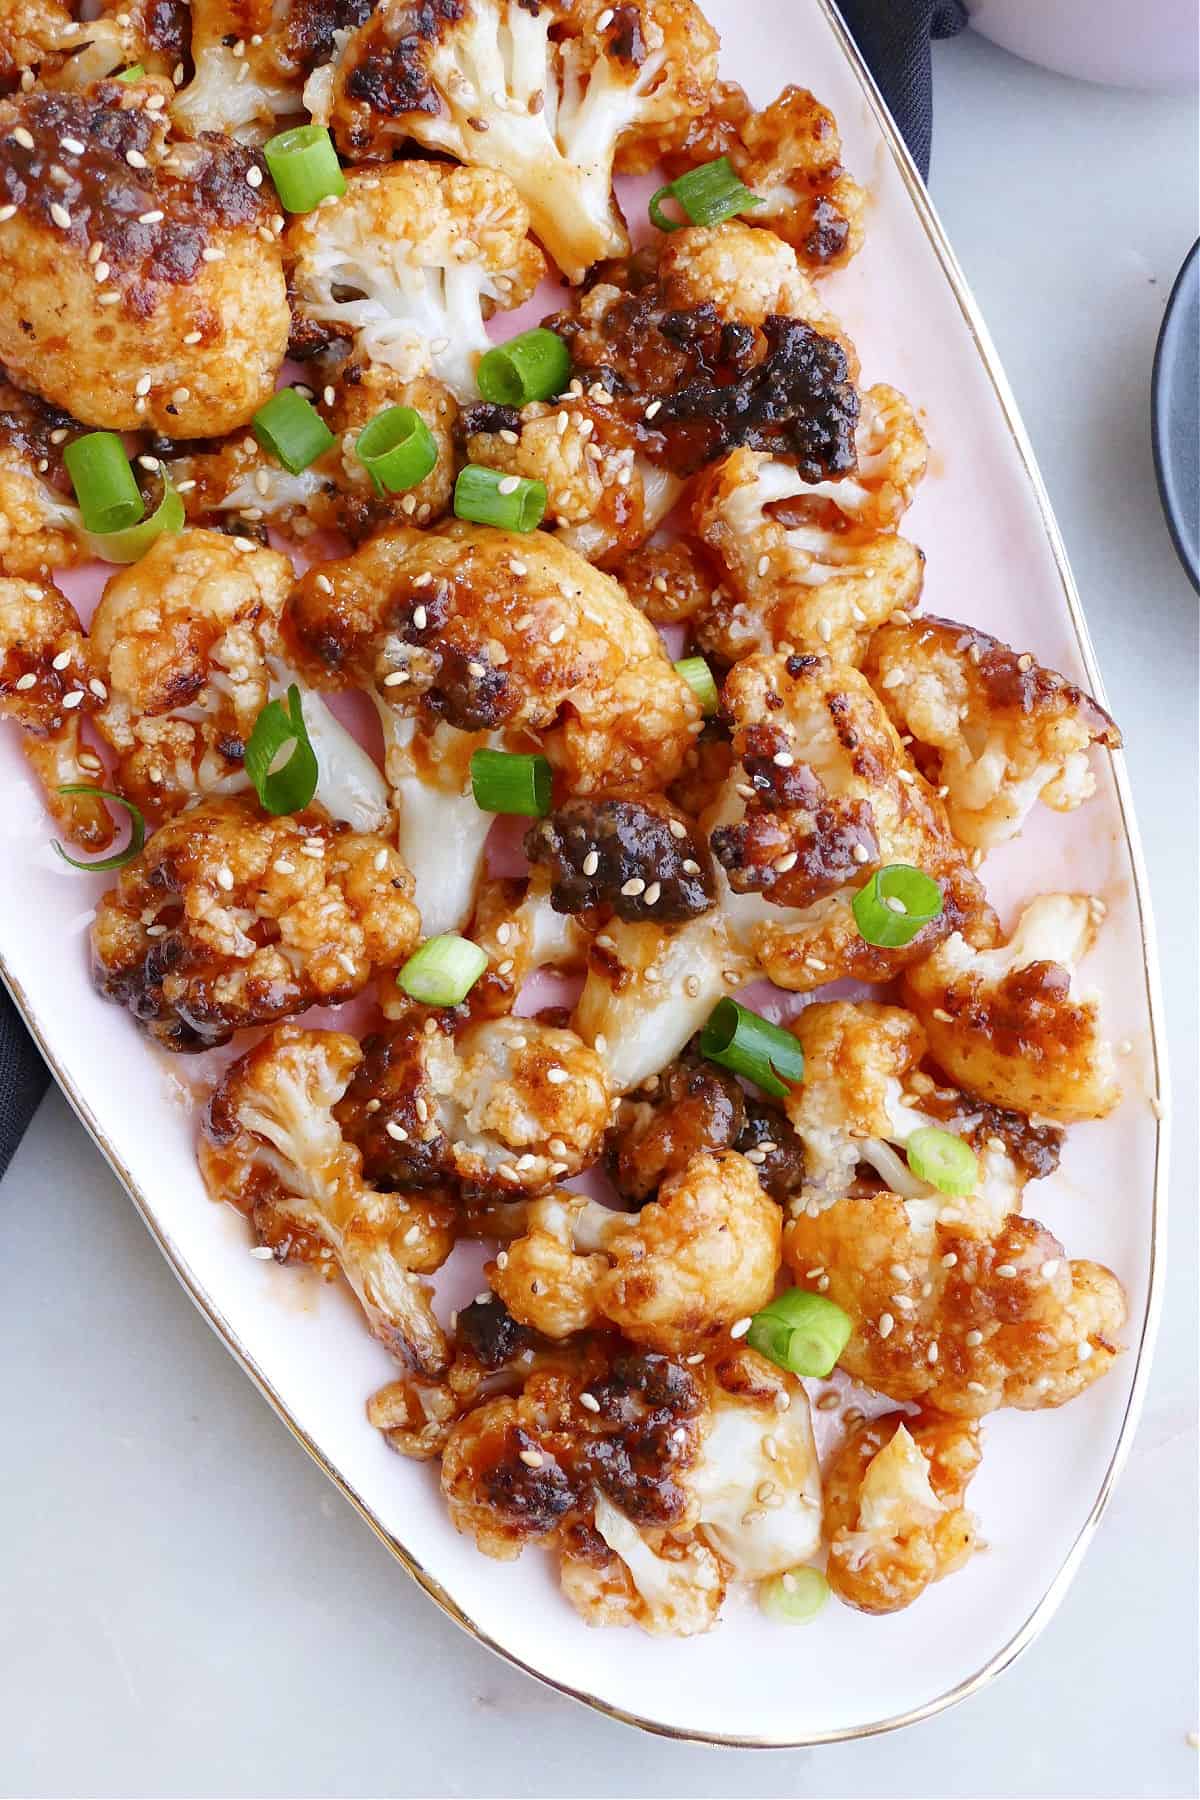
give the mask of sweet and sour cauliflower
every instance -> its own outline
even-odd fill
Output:
[[[347,9],[356,20],[362,6],[355,0],[220,0],[189,0],[191,77],[171,99],[173,125],[182,133],[195,139],[203,133],[225,133],[244,142],[261,142],[285,120],[299,122],[303,114],[302,84],[313,63],[332,52],[332,24]]]
[[[105,850],[113,838],[113,825],[102,800],[92,794],[60,794],[60,786],[97,783],[101,773],[100,759],[84,747],[81,730],[84,717],[94,714],[103,688],[96,681],[77,614],[65,597],[52,585],[0,576],[0,717],[12,718],[21,730],[23,751],[39,784],[47,811],[71,842],[91,851]]]
[[[596,0],[434,0],[416,8],[402,0],[384,0],[342,47],[328,101],[338,147],[353,161],[386,161],[406,138],[465,164],[501,172],[511,180],[529,209],[535,231],[568,282],[578,282],[596,260],[625,253],[629,242],[612,190],[614,158],[650,147],[651,159],[682,136],[704,106],[716,72],[718,38],[692,0],[635,0],[613,9]]]
[[[0,571],[8,575],[48,577],[51,570],[72,566],[88,555],[80,514],[61,458],[64,444],[83,429],[70,414],[14,387],[0,370]]]
[[[879,699],[859,671],[817,655],[752,655],[734,666],[723,687],[722,707],[732,724],[735,765],[716,802],[702,820],[724,875],[723,905],[734,942],[779,986],[804,992],[839,977],[884,982],[958,929],[971,944],[991,943],[995,921],[963,850],[954,840],[938,797],[913,767]],[[894,863],[913,864],[939,883],[944,909],[903,948],[878,948],[860,936],[851,900],[876,868]]]
[[[445,1366],[449,1351],[425,1285],[416,1276],[439,1268],[453,1245],[452,1211],[440,1202],[377,1192],[363,1180],[359,1152],[343,1140],[332,1111],[362,1055],[353,1037],[280,1024],[231,1066],[208,1102],[199,1149],[200,1169],[212,1198],[233,1205],[251,1221],[258,1243],[270,1248],[280,1262],[304,1261],[332,1277],[338,1267],[359,1300],[372,1332],[393,1354],[429,1376]]]
[[[145,87],[112,81],[83,94],[31,91],[0,102],[0,204],[6,217],[0,232],[0,358],[18,383],[93,425],[121,430],[148,427],[183,438],[219,435],[245,422],[269,396],[285,352],[290,322],[280,248],[267,222],[275,215],[273,195],[254,156],[228,139],[212,136],[191,144],[170,140],[162,110],[152,110]]]
[[[364,686],[377,702],[385,733],[386,769],[400,815],[400,847],[415,876],[425,930],[431,936],[468,918],[491,817],[475,805],[468,776],[471,753],[485,744],[516,750],[541,747],[574,794],[634,795],[658,791],[673,779],[702,724],[699,703],[672,665],[657,634],[615,583],[545,532],[519,534],[457,521],[432,532],[400,528],[380,533],[349,558],[325,563],[302,576],[289,602],[284,625],[301,667],[318,686]]]
[[[179,63],[186,48],[187,9],[182,0],[100,0],[99,4],[63,6],[56,0],[5,0],[0,9],[0,91],[27,90],[36,82],[43,88],[83,89],[134,64],[151,76],[168,76]]]
[[[973,1421],[943,1418],[930,1411],[909,1415],[893,1411],[854,1426],[825,1469],[825,1533],[829,1546],[827,1574],[832,1591],[847,1604],[870,1614],[892,1613],[913,1603],[931,1583],[962,1568],[976,1546],[975,1518],[963,1505],[965,1491],[981,1460],[980,1429]]]
[[[476,398],[475,367],[490,344],[484,322],[494,309],[517,307],[529,296],[544,271],[544,259],[527,235],[530,212],[504,173],[411,159],[378,168],[349,170],[343,195],[291,220],[284,237],[293,308],[301,323],[310,322],[352,342],[354,353],[365,362],[384,365],[408,381],[431,373],[463,401]]]
[[[1092,745],[1117,749],[1122,741],[1115,723],[1093,699],[1062,676],[984,632],[949,620],[926,616],[910,626],[883,625],[872,637],[864,669],[899,730],[912,736],[915,756],[930,780],[943,785],[950,824],[960,842],[987,850],[1017,835],[1038,799],[1057,812],[1071,811],[1091,796],[1097,784],[1088,762]]]
[[[237,796],[203,803],[160,826],[100,901],[92,931],[93,977],[100,994],[124,1006],[154,1039],[168,1049],[187,1052],[227,1042],[240,1028],[274,1022],[317,1003],[335,1004],[360,993],[376,970],[398,967],[416,945],[421,922],[411,899],[412,880],[398,854],[384,838],[335,824],[319,809],[278,817],[265,816],[251,797]]]

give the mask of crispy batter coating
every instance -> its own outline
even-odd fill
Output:
[[[722,570],[722,584],[696,626],[700,646],[726,661],[785,644],[859,665],[873,627],[916,606],[924,572],[921,552],[891,529],[905,508],[925,463],[924,441],[914,423],[888,438],[876,455],[860,448],[856,469],[840,478],[813,482],[781,460],[742,449],[711,469],[699,483],[690,509],[694,528]],[[863,398],[863,422],[877,424],[880,393],[893,396],[898,411],[911,422],[906,402],[892,390],[875,389]],[[862,446],[864,423],[856,434]]]
[[[676,924],[709,911],[715,904],[716,879],[706,841],[690,821],[663,799],[656,797],[645,800],[571,799],[528,828],[523,847],[532,864],[545,866],[551,874],[550,900],[555,910],[574,915],[603,908],[627,923],[650,920]]]
[[[601,1060],[571,1032],[523,1018],[471,1019],[465,1012],[411,1007],[407,1017],[365,1041],[363,1060],[336,1114],[345,1133],[362,1150],[366,1177],[380,1187],[401,1190],[458,1184],[472,1194],[502,1196],[537,1192],[556,1179],[577,1174],[595,1160],[611,1115],[610,1093]]]
[[[995,1104],[1067,1124],[1108,1115],[1121,1099],[1111,1047],[1104,1039],[1098,996],[1079,990],[1075,970],[1094,940],[1104,904],[1083,895],[1040,896],[1025,909],[1006,943],[974,950],[957,930],[921,963],[906,971],[905,998],[924,1025],[932,1055],[957,1083]]]
[[[649,544],[613,564],[613,572],[624,588],[628,597],[655,625],[664,626],[689,623],[710,608],[715,584],[697,546],[685,538],[677,538],[666,544]]]
[[[0,357],[18,382],[95,426],[126,430],[147,426],[182,437],[220,435],[245,422],[269,395],[287,344],[289,317],[280,251],[267,224],[275,202],[268,184],[252,186],[255,157],[226,138],[209,137],[190,145],[169,142],[162,116],[139,104],[140,90],[109,81],[85,95],[33,91],[0,103],[0,202],[17,208],[0,233]]]
[[[725,683],[721,705],[733,724],[735,765],[718,801],[703,820],[726,878],[725,908],[735,940],[779,986],[804,992],[840,976],[883,982],[959,928],[974,942],[991,942],[995,921],[964,853],[953,839],[937,795],[913,769],[882,705],[862,675],[824,656],[752,656],[735,666]],[[896,862],[918,866],[941,884],[944,911],[902,949],[869,945],[858,932],[851,900],[875,868]]]
[[[995,1224],[979,1204],[932,1195],[908,1200],[884,1191],[841,1199],[814,1217],[802,1213],[785,1228],[784,1255],[800,1286],[824,1292],[851,1317],[855,1328],[839,1364],[855,1379],[896,1401],[920,1400],[947,1414],[976,1418],[1001,1406],[1033,1409],[1058,1405],[1074,1397],[1110,1367],[1120,1349],[1117,1339],[1126,1317],[1125,1295],[1115,1275],[1095,1262],[1067,1261],[1062,1244],[1040,1223],[1011,1214]]]
[[[278,1020],[316,1003],[335,1004],[363,991],[375,970],[398,966],[416,945],[420,924],[407,869],[385,838],[332,824],[320,810],[267,818],[250,797],[237,796],[205,802],[161,826],[100,902],[92,931],[93,977],[100,994],[125,1006],[156,1041],[171,1050],[193,1050],[227,1042],[237,1029]]]
[[[475,367],[489,343],[484,321],[495,308],[518,306],[528,297],[544,272],[544,260],[527,234],[530,214],[507,176],[493,171],[409,159],[380,169],[349,171],[346,194],[334,205],[292,217],[285,236],[293,306],[301,322],[311,321],[351,340],[360,360],[386,365],[407,382],[432,373],[464,402],[476,398]]]
[[[715,76],[718,38],[692,0],[632,0],[618,8],[602,7],[600,0],[543,0],[535,7],[516,0],[434,0],[416,10],[401,0],[383,0],[339,55],[328,103],[338,147],[353,160],[387,161],[404,139],[510,178],[530,210],[534,230],[568,281],[578,282],[595,261],[627,251],[629,241],[611,190],[614,155],[651,146],[651,159],[679,138],[702,109]]]
[[[47,576],[52,569],[70,567],[88,555],[81,519],[62,460],[63,444],[82,429],[71,415],[10,384],[0,370],[0,571],[17,576]]]
[[[1070,812],[1096,790],[1088,756],[1092,744],[1120,748],[1121,736],[1114,722],[1087,694],[1060,675],[982,631],[944,619],[924,617],[910,628],[884,624],[873,636],[864,670],[883,700],[897,729],[913,737],[916,757],[931,781],[944,785],[950,825],[961,842],[988,850],[1016,835],[1039,798],[1056,812]]]
[[[22,746],[52,818],[70,841],[92,852],[107,848],[115,833],[103,801],[92,795],[60,795],[61,785],[103,783],[100,759],[83,747],[81,728],[84,717],[95,713],[98,702],[87,644],[74,608],[53,585],[0,576],[0,716],[13,719],[22,733]]]
[[[804,268],[814,277],[843,266],[862,248],[865,194],[841,163],[841,142],[834,117],[809,91],[789,84],[768,107],[756,112],[738,84],[721,81],[713,86],[708,111],[694,123],[680,149],[665,158],[666,172],[672,176],[725,155],[742,181],[763,203],[745,213],[746,222],[767,227],[794,248]]]
[[[872,1615],[898,1611],[911,1604],[934,1582],[962,1567],[974,1549],[975,1517],[962,1506],[966,1489],[981,1460],[980,1429],[974,1422],[941,1418],[935,1413],[903,1414],[882,1414],[853,1428],[825,1471],[825,1525],[829,1546],[827,1574],[832,1591],[847,1604]]]
[[[359,1152],[344,1141],[331,1111],[362,1056],[358,1044],[345,1034],[280,1025],[231,1066],[213,1094],[205,1115],[199,1152],[200,1169],[213,1198],[233,1204],[250,1219],[259,1242],[270,1247],[280,1262],[298,1259],[314,1263],[330,1277],[338,1266],[357,1296],[373,1333],[392,1353],[426,1375],[436,1375],[447,1361],[447,1344],[431,1308],[429,1292],[413,1272],[438,1268],[453,1245],[452,1210],[419,1199],[379,1194],[363,1182]]]

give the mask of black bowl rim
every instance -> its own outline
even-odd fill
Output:
[[[1189,284],[1196,275],[1200,244],[1199,238],[1193,245],[1182,265],[1171,290],[1158,336],[1151,378],[1151,434],[1157,485],[1169,532],[1178,557],[1194,588],[1200,593],[1200,546],[1188,540],[1181,523],[1180,499],[1172,476],[1166,424],[1168,389],[1174,364],[1175,343],[1186,316],[1182,307]]]

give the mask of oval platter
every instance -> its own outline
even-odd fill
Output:
[[[612,1716],[666,1735],[737,1745],[802,1746],[861,1736],[918,1720],[978,1689],[1031,1642],[1058,1604],[1086,1549],[1128,1451],[1147,1374],[1162,1266],[1166,1167],[1165,1069],[1152,922],[1122,756],[1105,759],[1093,801],[1067,817],[1040,809],[1021,838],[988,859],[988,888],[1008,923],[1019,902],[1040,891],[1085,887],[1107,903],[1106,924],[1084,974],[1105,996],[1110,1036],[1131,1046],[1120,1062],[1126,1099],[1109,1119],[1072,1130],[1060,1172],[1039,1189],[1037,1212],[1075,1255],[1094,1257],[1118,1271],[1130,1297],[1127,1350],[1110,1376],[1060,1412],[994,1414],[986,1423],[986,1457],[969,1496],[989,1548],[906,1612],[877,1620],[831,1605],[815,1627],[788,1637],[786,1656],[768,1654],[771,1628],[750,1603],[731,1603],[717,1632],[685,1642],[586,1629],[558,1594],[549,1566],[532,1551],[515,1564],[489,1562],[451,1528],[430,1468],[395,1457],[365,1419],[364,1401],[393,1368],[342,1293],[249,1257],[243,1220],[206,1200],[193,1156],[194,1102],[186,1071],[148,1055],[126,1016],[92,996],[85,938],[100,881],[68,872],[50,852],[46,821],[13,733],[0,741],[0,950],[3,972],[63,1089],[138,1207],[186,1291],[286,1423],[430,1596],[480,1641],[542,1680]],[[930,469],[904,526],[928,556],[924,608],[987,628],[1104,696],[1078,598],[1032,452],[989,339],[919,179],[836,14],[826,0],[706,0],[723,40],[722,71],[764,104],[787,79],[811,88],[837,115],[848,165],[869,193],[865,250],[823,290],[860,350],[864,382],[892,382],[916,405],[931,446]],[[649,183],[627,187],[632,215]]]

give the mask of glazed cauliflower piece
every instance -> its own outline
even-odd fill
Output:
[[[572,916],[583,912],[632,924],[649,920],[674,925],[705,914],[715,906],[716,875],[706,841],[692,822],[660,796],[641,799],[571,798],[530,826],[524,835],[524,850],[532,865],[546,867],[550,878],[550,899],[553,909]]]
[[[172,98],[171,113],[175,128],[192,139],[204,133],[225,133],[246,143],[260,143],[287,121],[300,122],[304,111],[302,92],[304,78],[324,47],[326,56],[332,49],[331,22],[342,12],[346,0],[327,7],[277,0],[190,0],[191,23],[189,49],[193,76]],[[361,9],[351,0],[346,8],[355,18]]]
[[[746,213],[746,223],[765,226],[794,248],[804,268],[814,276],[842,267],[862,248],[866,195],[841,163],[841,142],[834,116],[807,90],[789,84],[769,106],[756,111],[739,85],[721,81],[712,88],[708,110],[694,123],[682,145],[663,160],[672,178],[723,155],[741,180],[762,202]]]
[[[122,430],[149,427],[181,437],[220,435],[245,422],[269,396],[286,348],[290,320],[280,250],[267,224],[275,205],[253,156],[227,139],[209,138],[192,145],[170,142],[162,115],[136,102],[145,96],[111,81],[84,95],[32,91],[0,103],[0,202],[17,208],[0,233],[0,357],[16,381],[92,425]]]
[[[732,723],[735,766],[703,822],[724,877],[722,901],[732,939],[779,986],[802,992],[843,976],[870,982],[886,981],[958,929],[973,943],[991,943],[995,921],[964,852],[952,837],[938,796],[913,769],[884,708],[861,673],[821,655],[753,655],[734,666],[723,688],[722,707]],[[915,865],[940,884],[944,910],[901,949],[872,946],[860,935],[850,903],[875,869],[897,863]]]
[[[572,915],[556,910],[551,901],[551,883],[548,870],[533,868],[529,879],[485,880],[480,886],[468,935],[489,957],[489,964],[471,991],[468,1004],[475,1016],[510,1013],[525,982],[534,972],[545,969],[571,974],[584,967],[592,936]],[[383,997],[384,1013],[390,1012],[387,996]]]
[[[187,16],[182,0],[104,0],[98,5],[64,7],[55,0],[5,0],[0,12],[0,86],[6,93],[17,88],[28,92],[35,76],[41,87],[81,90],[134,64],[151,76],[169,76],[186,50]],[[91,17],[76,17],[86,11]]]
[[[245,747],[262,707],[285,691],[293,677],[282,661],[278,635],[279,618],[294,575],[285,556],[212,531],[194,529],[159,537],[141,558],[109,579],[92,621],[88,648],[107,695],[96,715],[97,728],[116,754],[120,786],[153,821],[169,817],[199,798],[245,791],[251,786],[243,765]],[[333,816],[361,830],[377,830],[388,822],[388,789],[372,760],[314,693],[302,696],[303,714],[320,770],[315,798]]]
[[[893,1411],[854,1426],[825,1470],[825,1525],[829,1548],[827,1575],[831,1589],[845,1603],[872,1615],[897,1611],[913,1603],[931,1583],[962,1568],[975,1547],[975,1518],[963,1505],[966,1489],[981,1460],[980,1429],[973,1421],[940,1418],[934,1413],[905,1414]]]
[[[602,1062],[574,1033],[525,1018],[472,1019],[461,1009],[434,1010],[409,1004],[407,1016],[365,1040],[363,1059],[337,1112],[344,1134],[361,1150],[366,1177],[379,1187],[401,1191],[454,1184],[473,1195],[501,1198],[536,1192],[558,1179],[577,1174],[597,1158],[611,1115],[610,1095]]]
[[[89,555],[81,518],[61,456],[65,443],[83,429],[70,414],[14,387],[0,372],[0,570],[10,575],[48,577],[52,570],[72,566]]]
[[[716,73],[718,39],[692,0],[635,0],[624,8],[601,7],[598,0],[545,0],[535,9],[516,0],[438,0],[420,13],[398,0],[384,0],[344,46],[330,91],[329,106],[338,147],[352,160],[387,161],[404,139],[510,178],[528,208],[535,232],[568,281],[579,282],[593,262],[626,252],[629,242],[612,190],[613,162],[619,149],[676,142],[703,107]]]
[[[158,828],[100,901],[92,931],[93,977],[99,993],[126,1008],[155,1041],[174,1051],[196,1050],[227,1042],[238,1029],[276,1021],[316,1004],[336,1004],[362,991],[376,970],[399,966],[417,944],[420,921],[411,899],[412,881],[398,854],[384,838],[335,824],[319,809],[274,818],[263,815],[250,797],[236,796],[205,802]]]
[[[693,1541],[682,1547],[664,1533],[656,1543],[599,1492],[595,1498],[591,1532],[585,1527],[573,1534],[560,1560],[560,1580],[564,1594],[588,1625],[637,1626],[654,1636],[687,1637],[705,1632],[716,1623],[726,1587],[719,1560],[705,1545]]]
[[[82,720],[96,711],[97,693],[86,641],[74,609],[58,590],[49,584],[0,576],[0,716],[12,719],[22,731],[22,747],[51,816],[70,841],[90,851],[105,850],[114,837],[112,822],[102,800],[93,795],[59,793],[60,786],[102,782],[101,760],[83,746]]]
[[[631,600],[656,626],[688,625],[711,606],[715,582],[698,546],[680,536],[667,543],[652,542],[615,562],[611,569]]]
[[[987,850],[1017,835],[1038,799],[1057,812],[1070,812],[1095,791],[1095,777],[1088,764],[1092,745],[1118,749],[1122,739],[1114,722],[1092,698],[1058,674],[983,632],[947,619],[924,617],[910,628],[884,624],[873,636],[864,669],[899,730],[913,737],[914,753],[932,782],[943,784],[950,823],[960,842]]]
[[[252,1222],[258,1242],[271,1248],[279,1261],[299,1260],[313,1263],[330,1277],[338,1266],[359,1300],[373,1335],[393,1354],[426,1375],[437,1375],[449,1353],[426,1287],[414,1273],[438,1268],[454,1243],[449,1211],[419,1199],[379,1194],[362,1180],[360,1154],[343,1140],[332,1111],[361,1057],[359,1045],[345,1034],[280,1025],[231,1065],[211,1098],[205,1114],[199,1151],[200,1168],[211,1197],[237,1207]]]
[[[291,220],[285,235],[293,307],[302,321],[313,321],[352,341],[355,354],[368,363],[383,364],[407,381],[432,374],[464,402],[476,398],[475,368],[490,343],[484,321],[496,307],[517,307],[529,296],[544,271],[543,257],[527,236],[530,215],[510,180],[499,172],[415,160],[348,172],[345,194]]]
[[[914,424],[912,437],[893,437],[876,453],[862,451],[845,476],[814,482],[780,459],[739,448],[703,476],[691,500],[691,524],[722,572],[721,587],[698,620],[695,633],[702,648],[728,662],[782,645],[832,656],[841,663],[860,664],[873,628],[894,615],[900,620],[917,604],[924,574],[922,553],[904,538],[859,519],[899,517],[924,466],[924,442]],[[875,389],[863,397],[863,420],[879,420],[871,397],[894,391]],[[912,458],[907,473],[895,465]]]
[[[548,1337],[559,1338],[607,1321],[631,1340],[668,1353],[697,1349],[764,1305],[773,1295],[780,1256],[781,1212],[761,1189],[753,1166],[734,1151],[697,1155],[660,1185],[658,1197],[630,1216],[564,1193],[535,1202],[528,1212],[529,1231],[510,1242],[489,1271],[490,1281],[512,1317]]]
[[[674,777],[701,722],[699,703],[669,661],[659,636],[613,582],[547,533],[517,534],[457,521],[434,532],[398,528],[380,533],[348,559],[324,563],[301,578],[289,602],[286,629],[300,667],[318,686],[364,686],[376,701],[384,725],[387,774],[400,814],[400,847],[417,880],[418,901],[428,936],[457,927],[469,916],[491,817],[476,807],[469,784],[470,754],[484,744],[516,750],[540,746],[575,794],[635,795],[657,791]]]
[[[1124,1293],[1113,1272],[1091,1261],[1069,1261],[1060,1242],[1039,1222],[1010,1213],[996,1222],[993,1203],[982,1188],[974,1199],[950,1199],[930,1191],[910,1199],[886,1190],[849,1196],[812,1215],[813,1207],[793,1218],[784,1233],[784,1256],[801,1287],[824,1293],[852,1319],[853,1333],[838,1362],[853,1379],[895,1401],[921,1401],[945,1414],[975,1418],[1004,1405],[1026,1410],[1060,1405],[1081,1392],[1113,1365],[1127,1311]]]
[[[933,1058],[957,1082],[991,1103],[1066,1124],[1107,1116],[1121,1099],[1111,1047],[1103,1036],[1099,997],[1093,992],[1080,992],[1075,970],[1093,943],[1105,906],[1093,896],[1042,895],[1027,906],[1007,941],[992,948],[972,948],[961,931],[956,931],[919,964],[906,972],[904,997],[923,1024]]]

